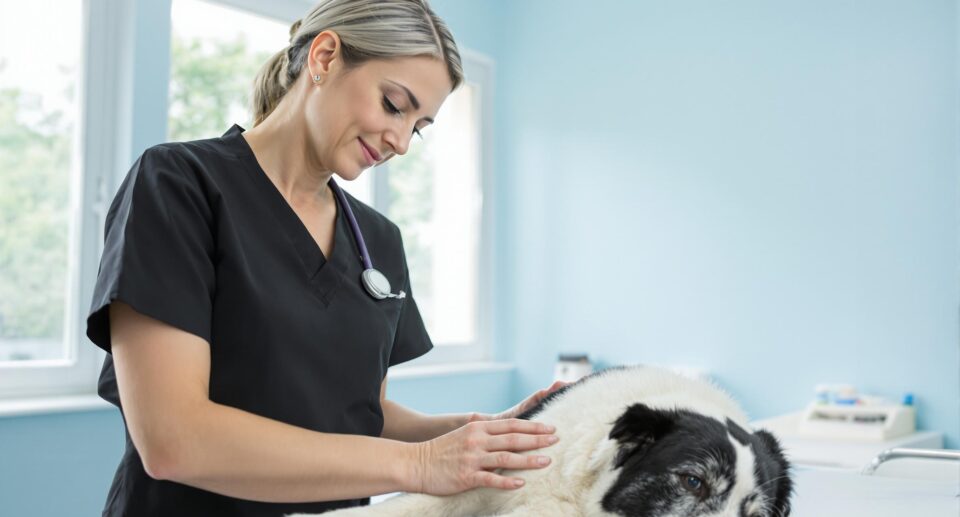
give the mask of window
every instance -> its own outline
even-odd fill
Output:
[[[171,35],[169,3],[125,0],[36,0],[32,2],[6,2],[0,22],[0,266],[0,399],[94,393],[104,354],[84,338],[86,316],[98,270],[107,207],[134,158],[147,146],[162,141],[168,124],[166,95],[155,95],[157,81],[169,79],[167,38]],[[311,6],[302,0],[224,0],[251,12],[293,21]],[[259,38],[264,25],[258,26],[245,47],[248,53],[285,46],[289,23],[260,19],[277,27],[280,43],[262,44]],[[236,108],[247,104],[244,99],[217,109],[232,121],[212,124],[216,137],[232,122],[242,122]],[[199,66],[210,64],[201,58],[216,45],[200,42]],[[177,127],[185,131],[207,132],[206,126],[184,123]],[[59,36],[54,40],[36,37],[38,25]],[[221,21],[235,22],[225,14],[205,14]],[[208,75],[206,79],[215,84],[219,77]]]
[[[429,363],[488,359],[492,324],[488,305],[491,298],[490,250],[489,227],[490,186],[489,161],[484,151],[490,147],[486,138],[492,81],[492,66],[487,59],[463,51],[466,82],[447,98],[436,118],[436,122],[424,131],[424,139],[412,141],[407,154],[393,159],[377,170],[365,174],[373,183],[373,205],[398,225],[402,231],[413,291],[431,337],[438,347],[416,363]]]
[[[0,20],[0,221],[0,397],[93,392],[101,355],[83,340],[83,316],[90,298],[91,275],[95,275],[98,249],[94,197],[110,168],[110,160],[93,150],[107,140],[101,131],[107,124],[86,115],[92,110],[107,119],[113,111],[105,108],[107,99],[116,104],[112,61],[105,58],[109,33],[103,22],[119,10],[102,0],[39,0],[8,3]],[[58,38],[37,38],[36,27],[42,27]]]
[[[197,0],[174,0],[172,6],[171,67],[169,101],[168,140],[181,141],[217,137],[236,123],[247,129],[253,126],[249,100],[253,78],[268,58],[288,44],[289,24],[223,5]]]
[[[71,252],[78,228],[75,217],[80,169],[77,158],[78,96],[81,65],[81,2],[48,0],[16,3],[5,7],[5,14],[0,19],[0,222],[0,362],[25,362],[68,359],[74,355],[76,342],[69,339],[70,310],[75,306],[74,279],[76,254]],[[37,37],[37,25],[42,25],[58,38]]]

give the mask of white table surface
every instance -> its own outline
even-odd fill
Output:
[[[796,467],[794,471],[795,491],[793,498],[793,517],[960,517],[960,488],[954,481],[939,481],[870,476],[864,476],[851,471],[802,467]]]

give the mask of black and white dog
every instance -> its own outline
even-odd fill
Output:
[[[602,370],[554,393],[521,417],[555,425],[560,439],[559,443],[539,453],[550,455],[554,461],[545,469],[516,471],[509,474],[526,479],[525,488],[509,491],[484,488],[444,497],[415,494],[402,495],[368,507],[341,510],[325,514],[334,517],[384,516],[389,517],[525,516],[732,517],[788,517],[790,510],[791,482],[788,463],[776,438],[765,430],[750,432],[745,414],[731,398],[715,386],[654,367],[638,366]]]

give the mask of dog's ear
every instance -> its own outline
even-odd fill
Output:
[[[671,431],[674,427],[676,416],[673,411],[653,409],[643,404],[637,403],[628,407],[615,423],[609,434],[609,438],[617,441],[620,445],[619,451],[614,461],[614,468],[621,468],[629,458],[637,454],[641,454],[651,445]]]
[[[787,517],[791,512],[790,499],[793,489],[793,485],[790,474],[790,465],[777,438],[766,430],[761,429],[753,433],[762,451],[758,458],[761,467],[765,472],[766,477],[770,480],[775,480],[773,484],[774,502],[773,506],[775,515]]]

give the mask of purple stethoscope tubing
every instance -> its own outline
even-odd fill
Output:
[[[407,294],[402,290],[395,294],[391,292],[390,284],[387,278],[373,266],[367,247],[358,223],[344,193],[332,177],[328,183],[337,196],[350,224],[352,232],[360,252],[364,268],[361,278],[361,282],[368,293],[374,298],[380,300],[388,298],[404,299]]]

